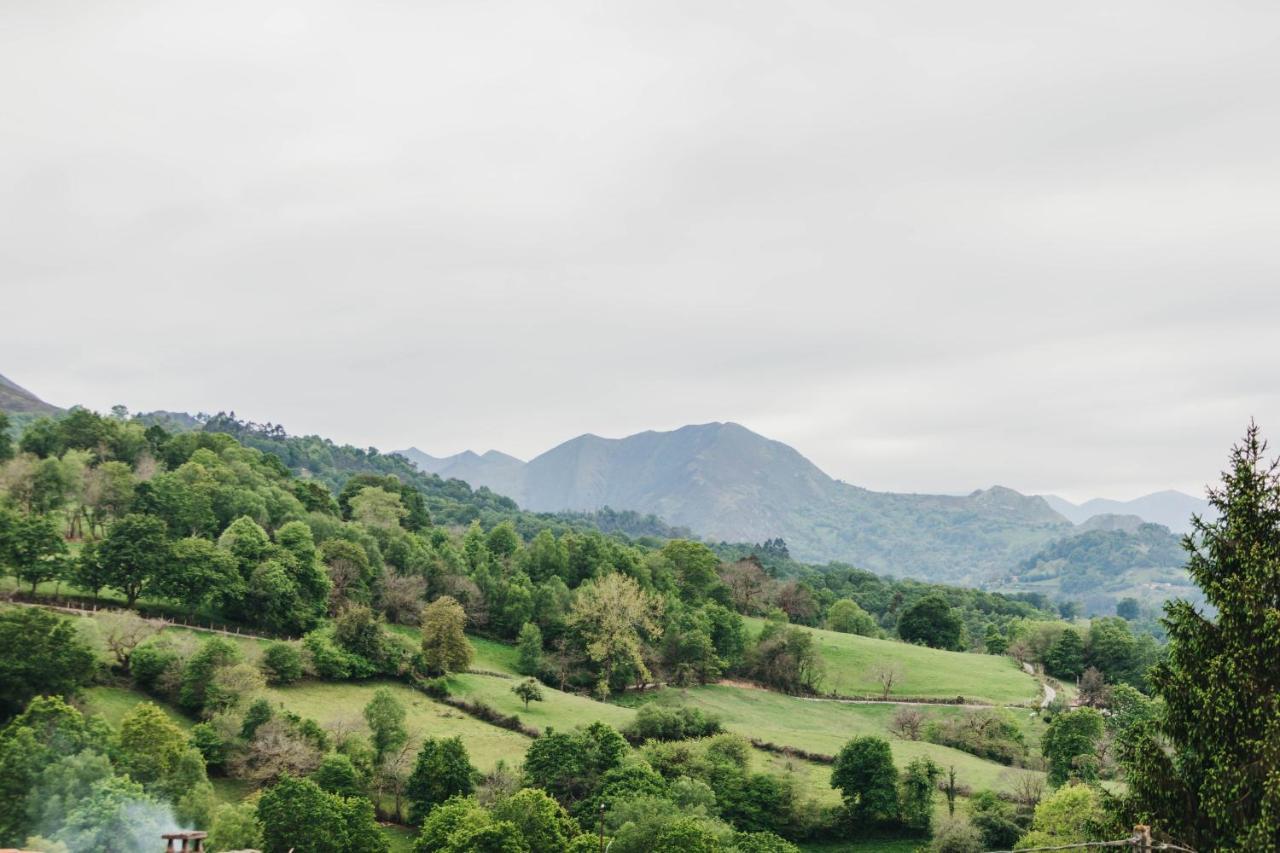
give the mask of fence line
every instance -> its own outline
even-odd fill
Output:
[[[137,610],[128,608],[102,607],[82,607],[21,600],[14,598],[5,603],[20,606],[36,607],[81,615],[93,615],[97,613],[130,613],[151,621],[159,622],[169,627],[179,627],[201,632],[218,634],[223,636],[270,640],[292,641],[293,638],[262,634],[239,628],[232,630],[216,627],[211,623],[204,625],[186,620],[180,621],[163,616],[149,617]]]
[[[1177,853],[1197,853],[1192,849],[1165,842],[1153,842],[1150,827],[1145,825],[1137,825],[1130,838],[1119,840],[1074,843],[1065,845],[1022,848],[1017,851],[988,851],[988,853],[1046,853],[1050,851],[1058,851],[1097,848],[1134,847],[1142,853],[1149,853],[1153,851],[1177,851]]]

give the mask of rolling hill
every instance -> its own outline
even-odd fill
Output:
[[[511,496],[532,511],[592,511],[606,506],[649,513],[716,541],[758,541],[781,536],[798,559],[814,561],[846,561],[877,572],[951,580],[973,580],[1003,569],[1071,530],[1071,523],[1041,499],[998,486],[962,496],[878,493],[833,479],[789,445],[763,437],[738,424],[715,422],[664,432],[648,431],[617,440],[587,434],[568,441],[525,463],[494,450],[481,456],[470,452],[439,460],[414,449],[401,453],[427,469]]]

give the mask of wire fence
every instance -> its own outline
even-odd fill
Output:
[[[1080,850],[1131,847],[1143,853],[1150,851],[1173,851],[1177,853],[1196,853],[1193,849],[1166,842],[1153,841],[1149,827],[1140,824],[1129,838],[1117,840],[1082,842],[1063,845],[1024,848],[1014,851],[988,851],[988,853],[1047,853],[1051,851]]]

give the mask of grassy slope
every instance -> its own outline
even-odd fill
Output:
[[[304,682],[286,687],[267,688],[266,695],[268,699],[322,725],[343,722],[358,728],[364,726],[362,710],[378,688],[387,688],[406,709],[406,726],[412,739],[419,742],[424,738],[462,736],[475,766],[482,770],[489,770],[501,759],[511,764],[521,760],[531,740],[525,736],[484,723],[397,682],[370,681],[338,683]]]
[[[898,663],[902,678],[893,688],[892,696],[951,698],[962,695],[971,700],[1001,704],[1033,701],[1040,692],[1035,679],[1021,670],[1011,658],[976,654],[944,651],[890,640],[883,640],[813,628],[804,628],[813,634],[826,666],[822,689],[846,695],[877,695],[882,691],[872,672],[874,665],[887,661]],[[764,625],[764,619],[747,618],[748,631],[754,638]]]
[[[948,748],[893,738],[886,727],[895,709],[893,705],[855,705],[804,700],[767,691],[719,685],[682,690],[670,689],[639,697],[639,701],[697,705],[719,715],[730,731],[816,752],[834,753],[851,737],[868,734],[889,738],[899,767],[918,755],[928,755],[944,766],[955,764],[962,783],[976,787],[1004,787],[1013,775],[1006,767]],[[501,758],[511,764],[520,762],[530,740],[521,735],[490,726],[394,681],[331,683],[309,681],[286,687],[268,688],[268,699],[323,724],[344,721],[362,728],[362,709],[379,687],[389,688],[406,707],[408,728],[415,741],[428,736],[462,736],[477,767],[487,771]],[[634,716],[634,709],[544,687],[544,702],[531,703],[528,711],[511,691],[515,679],[469,672],[449,677],[451,692],[463,698],[483,702],[539,728],[565,729],[599,720],[619,728]],[[816,630],[832,668],[853,668],[851,662],[887,645],[896,658],[925,663],[933,670],[955,661],[986,668],[1000,660],[976,655],[962,655]],[[829,805],[836,801],[827,766],[754,750],[754,766],[794,776],[803,794]],[[88,707],[116,723],[131,706],[148,698],[128,689],[100,687],[89,690]],[[515,647],[473,636],[476,670],[514,674]],[[988,682],[1009,694],[1008,683],[1035,686],[1034,680],[1014,669],[1012,681],[1000,667]],[[256,660],[263,643],[247,638],[234,639],[248,660]],[[924,710],[931,714],[955,714],[959,709],[943,706]],[[200,640],[209,636],[184,629],[168,630]],[[396,627],[397,632],[416,639],[416,629]],[[166,708],[183,726],[190,726],[191,721]],[[918,695],[929,695],[925,689],[907,682]],[[244,792],[227,790],[230,800]],[[938,695],[955,695],[944,689]]]
[[[124,716],[137,705],[143,702],[153,702],[173,721],[185,730],[189,730],[194,724],[193,720],[183,715],[175,709],[140,692],[129,688],[100,686],[87,689],[84,693],[84,709],[88,714],[101,714],[113,728],[118,728]]]
[[[883,737],[890,741],[896,764],[901,767],[917,756],[927,756],[943,767],[956,766],[959,782],[974,788],[1008,788],[1016,774],[1023,772],[953,749],[933,744],[896,738],[888,730],[888,723],[896,708],[892,705],[859,705],[801,699],[762,690],[721,685],[707,686],[682,690],[671,689],[653,694],[648,700],[677,705],[686,703],[717,714],[729,730],[743,735],[819,753],[834,754],[851,738],[868,735]],[[959,709],[941,706],[924,710],[931,714],[959,714]]]

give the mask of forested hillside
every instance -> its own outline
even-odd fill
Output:
[[[1181,540],[1162,525],[1146,523],[1124,524],[1118,528],[1108,524],[1092,529],[1087,522],[1080,532],[1053,542],[1022,562],[1018,567],[996,583],[996,588],[1012,591],[1035,592],[1058,600],[1079,602],[1088,614],[1112,614],[1118,602],[1129,597],[1153,606],[1174,596],[1200,600],[1185,569],[1186,553]],[[1125,519],[1117,516],[1099,516],[1090,521]]]
[[[1141,771],[1126,763],[1159,707],[1146,697],[1163,651],[1128,618],[1057,619],[1040,595],[1014,596],[882,577],[844,565],[812,566],[793,560],[783,539],[715,547],[681,538],[622,536],[574,526],[572,519],[518,512],[507,500],[411,470],[402,481],[406,461],[222,418],[178,434],[125,417],[75,410],[28,425],[17,443],[0,445],[0,557],[11,607],[0,603],[1,765],[0,842],[24,843],[38,829],[75,852],[101,849],[126,820],[153,832],[177,822],[211,827],[213,851],[249,846],[282,853],[322,828],[326,850],[375,853],[410,835],[422,853],[479,849],[583,851],[599,841],[597,822],[620,850],[796,851],[795,843],[862,839],[870,851],[886,836],[947,847],[954,832],[967,833],[973,850],[1113,836],[1118,813],[1095,785]],[[1049,551],[1100,568],[1132,556],[1126,536],[1153,562],[1165,561],[1168,533],[1151,527],[1090,531]],[[113,604],[124,612],[86,613],[77,626],[40,608],[55,601],[66,607]],[[1042,815],[1062,810],[1087,815],[1088,832],[1058,825]],[[71,785],[84,807],[41,809]],[[939,822],[942,790],[966,817]],[[138,613],[170,616],[170,624],[145,622]],[[601,513],[592,524],[617,523],[617,514]],[[50,719],[66,737],[45,738]]]

